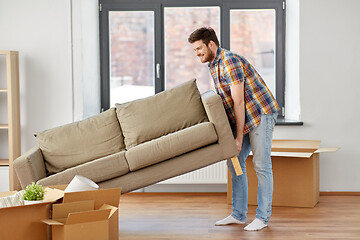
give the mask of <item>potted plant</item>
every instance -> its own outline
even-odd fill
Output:
[[[24,191],[23,198],[25,206],[26,205],[38,203],[42,202],[44,198],[44,192],[45,194],[44,188],[40,185],[33,182],[29,185],[28,185]]]

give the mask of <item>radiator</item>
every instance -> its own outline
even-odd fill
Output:
[[[222,161],[201,169],[185,174],[160,182],[159,184],[226,184],[227,182],[227,166],[226,161]]]

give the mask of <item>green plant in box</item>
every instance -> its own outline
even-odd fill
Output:
[[[32,201],[43,200],[44,198],[44,192],[45,194],[44,188],[40,185],[33,182],[33,183],[27,186],[24,192],[23,197],[24,200]]]

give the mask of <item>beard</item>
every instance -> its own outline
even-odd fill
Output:
[[[207,47],[207,49],[206,53],[204,53],[201,57],[200,55],[200,60],[202,63],[211,62],[213,62],[211,61],[215,58],[215,54],[211,51],[209,47]]]

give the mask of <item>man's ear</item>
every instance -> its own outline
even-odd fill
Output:
[[[214,50],[217,49],[217,46],[214,41],[210,40],[209,44],[207,45],[211,48],[210,49]]]

